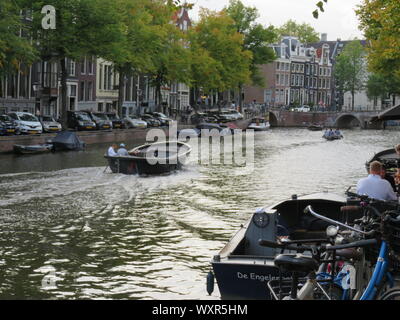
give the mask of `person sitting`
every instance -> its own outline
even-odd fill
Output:
[[[129,154],[124,143],[122,143],[121,142],[120,147],[117,152],[118,155],[121,156],[129,156]]]
[[[118,156],[118,153],[115,151],[117,151],[118,145],[114,143],[115,144],[112,144],[109,148],[107,152],[107,155],[111,157]]]
[[[378,161],[373,161],[370,165],[368,177],[360,179],[357,184],[357,193],[360,195],[366,195],[371,198],[379,200],[397,200],[398,198],[391,185],[387,180],[381,178],[382,164]]]
[[[395,180],[393,176],[387,173],[387,169],[385,165],[384,164],[382,165],[381,178],[387,180],[391,185],[395,193],[396,191],[397,193],[397,186],[396,188]]]
[[[334,133],[336,136],[341,137],[342,137],[342,135],[339,129],[336,129]]]

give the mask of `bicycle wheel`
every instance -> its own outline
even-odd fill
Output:
[[[379,299],[380,300],[400,300],[400,287],[396,287],[384,293]]]

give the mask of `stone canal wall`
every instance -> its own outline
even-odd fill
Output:
[[[147,132],[151,129],[128,129],[116,130],[118,129],[110,131],[82,131],[77,133],[81,140],[87,144],[87,145],[100,143],[127,142],[135,140],[136,141],[145,141]],[[31,135],[9,136],[4,136],[0,137],[0,153],[4,153],[13,152],[13,144],[28,145],[32,145],[45,143],[48,140],[56,136],[56,134],[42,134],[40,135]],[[193,127],[194,126],[180,125],[179,128]],[[168,137],[168,128],[163,128],[163,129]]]
[[[152,128],[146,129],[117,129],[110,131],[81,131],[76,133],[86,145],[104,143],[123,142],[129,143],[129,141],[145,141],[147,132]],[[15,144],[24,145],[33,145],[46,143],[46,141],[56,136],[56,133],[51,134],[10,136],[0,136],[0,153],[6,153],[13,152],[13,147]],[[242,120],[234,122],[239,128],[244,129],[248,126],[250,120]],[[193,125],[178,124],[178,129],[192,128],[195,126]],[[168,128],[162,128],[166,133],[167,137],[169,134]]]

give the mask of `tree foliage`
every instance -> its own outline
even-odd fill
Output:
[[[190,32],[190,45],[192,56],[192,76],[193,82],[196,87],[201,87],[206,90],[216,90],[220,92],[234,88],[240,83],[249,83],[251,75],[250,69],[252,58],[252,53],[248,50],[244,50],[244,36],[236,30],[234,21],[224,11],[218,12],[203,9],[200,14],[200,20]]]
[[[301,23],[303,24],[298,23],[293,20],[288,20],[285,24],[278,28],[277,27],[277,32],[279,37],[288,36],[293,36],[298,38],[300,42],[305,43],[311,43],[319,41],[319,35],[312,26],[306,23]]]
[[[23,63],[27,65],[31,64],[35,59],[37,53],[32,46],[28,38],[21,37],[19,33],[26,34],[28,26],[21,20],[20,9],[16,2],[12,0],[2,0],[0,3],[0,74],[8,72],[12,72],[20,68],[20,64]]]
[[[400,78],[400,39],[399,35],[400,27],[400,8],[398,0],[365,0],[356,12],[360,20],[362,29],[366,37],[369,41],[368,56],[369,67],[373,72],[382,74],[388,76],[395,77],[398,81]]]
[[[276,41],[277,37],[275,30],[273,26],[265,27],[256,21],[259,16],[258,9],[254,7],[247,7],[239,0],[230,0],[229,6],[225,8],[226,13],[233,19],[235,28],[238,33],[242,34],[244,38],[243,43],[243,49],[252,52],[252,58],[250,66],[251,78],[253,85],[265,86],[265,79],[260,75],[259,69],[259,65],[267,64],[271,62],[275,59],[275,55],[270,45]]]

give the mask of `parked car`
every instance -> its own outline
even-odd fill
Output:
[[[310,112],[311,110],[312,109],[308,106],[300,106],[302,107],[295,108],[294,111],[301,112]]]
[[[190,120],[192,124],[198,124],[203,122],[210,123],[217,123],[218,121],[216,117],[208,115],[209,114],[199,112],[194,114],[190,117]]]
[[[209,111],[207,115],[212,116],[216,118],[218,122],[226,122],[235,121],[236,119],[236,117],[228,111],[224,110],[220,111],[216,110],[218,111]]]
[[[171,125],[174,121],[174,120],[168,117],[164,114],[159,112],[151,112],[147,114],[149,114],[153,117],[160,121],[162,126],[167,126]]]
[[[105,113],[98,112],[84,111],[82,112],[86,112],[92,120],[96,125],[96,129],[99,130],[103,130],[112,129],[112,121],[110,121]]]
[[[96,125],[95,123],[86,112],[78,111],[68,111],[67,114],[68,127],[77,130],[94,130],[96,129]]]
[[[17,129],[20,133],[31,134],[40,134],[43,132],[43,128],[40,122],[37,117],[30,113],[26,112],[12,112],[7,114],[14,120],[15,124],[16,122]]]
[[[127,116],[123,119],[125,127],[128,128],[147,128],[147,122],[142,120],[134,115],[129,115],[131,116]]]
[[[112,126],[113,128],[117,128],[121,129],[125,128],[125,125],[123,119],[122,119],[115,113],[105,113],[109,120],[112,121]]]
[[[145,121],[146,122],[148,127],[157,127],[161,126],[161,122],[152,116],[153,115],[147,114],[145,114],[141,116],[141,119]]]
[[[60,132],[62,129],[62,127],[60,123],[55,120],[52,116],[39,116],[39,120],[42,125],[44,133],[45,132]]]
[[[15,134],[19,134],[19,129],[18,131],[17,126],[13,119],[9,116],[4,114],[5,115],[0,115],[0,135],[6,135]]]
[[[234,109],[229,109],[223,112],[226,114],[228,114],[232,116],[235,120],[242,120],[244,118],[242,114],[236,110]]]

